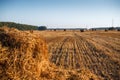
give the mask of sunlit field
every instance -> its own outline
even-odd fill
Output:
[[[2,27],[4,28],[0,28],[0,79],[3,80],[10,80],[8,79],[17,80],[106,80],[104,79],[111,80],[119,80],[120,70],[120,32],[118,31],[86,31],[82,32],[78,30],[76,31],[69,31],[71,30],[65,31],[47,31],[49,30],[43,31],[20,31],[16,29],[12,28]]]
[[[108,79],[117,80],[119,79],[120,71],[120,32],[118,31],[107,31],[107,32],[103,30],[104,31],[87,31],[83,32],[77,31],[49,31],[37,32],[37,33],[42,35],[46,41],[48,46],[48,50],[50,55],[49,61],[53,63],[60,67],[67,69],[74,70],[84,68],[89,70],[96,75],[101,77],[104,79]]]

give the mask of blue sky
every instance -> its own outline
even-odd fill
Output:
[[[114,26],[120,26],[120,0],[0,0],[0,21],[7,21],[20,23],[27,24],[35,25],[39,26],[44,25],[48,27],[49,28],[75,28],[83,28],[83,27],[87,28],[94,27],[98,27],[111,26],[112,24],[112,18],[114,21]]]

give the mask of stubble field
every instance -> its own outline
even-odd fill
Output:
[[[74,31],[43,31],[39,32],[35,32],[35,34],[39,34],[43,36],[43,37],[46,41],[48,45],[49,53],[50,56],[49,61],[62,68],[72,70],[82,69],[83,68],[89,70],[96,75],[101,77],[105,80],[119,80],[120,78],[120,32],[116,31],[107,31],[109,32],[101,31],[88,31],[84,32]]]

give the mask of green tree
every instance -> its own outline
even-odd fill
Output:
[[[37,30],[46,30],[48,28],[45,26],[41,26],[37,28],[39,29]]]

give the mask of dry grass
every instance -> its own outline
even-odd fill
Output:
[[[41,37],[40,37],[36,34],[30,32],[20,31],[16,29],[10,29],[6,27],[2,28],[0,28],[0,80],[95,80],[102,79],[98,76],[97,76],[89,71],[88,69],[84,69],[72,70],[66,69],[66,70],[59,67],[57,67],[53,64],[49,62],[49,56],[46,44],[42,39]]]

